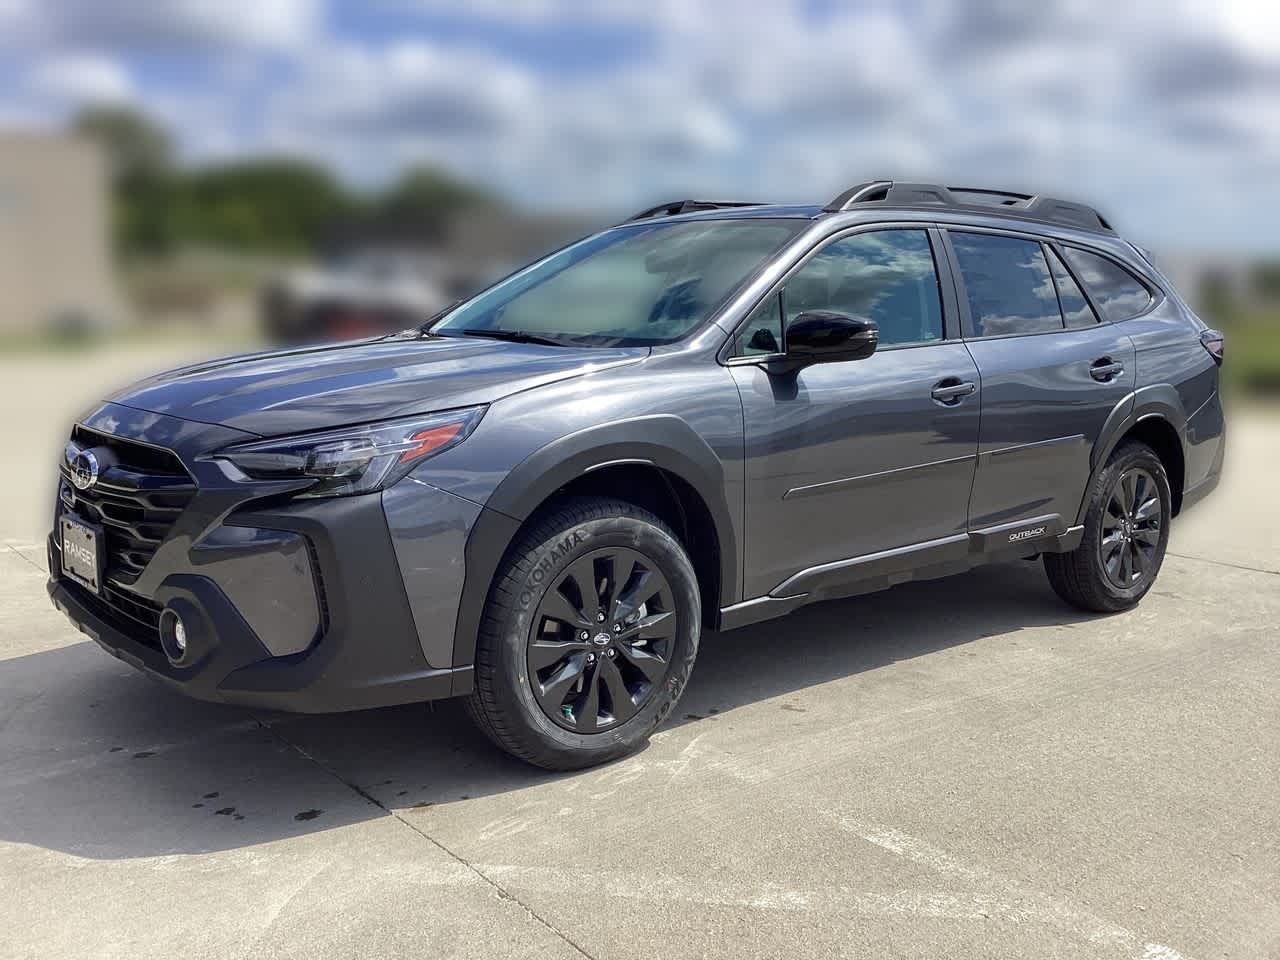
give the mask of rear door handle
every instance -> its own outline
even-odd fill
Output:
[[[956,405],[965,397],[975,392],[976,386],[975,382],[963,381],[955,377],[950,377],[936,383],[931,392],[932,399],[944,405]]]
[[[1097,382],[1109,382],[1124,371],[1123,364],[1108,357],[1104,357],[1094,361],[1090,368],[1090,374]]]

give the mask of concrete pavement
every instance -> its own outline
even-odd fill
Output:
[[[270,715],[185,701],[100,652],[47,605],[42,549],[26,531],[40,519],[14,516],[0,533],[0,953],[0,957],[861,957],[1257,958],[1280,955],[1280,509],[1276,497],[1280,428],[1272,417],[1247,412],[1232,418],[1232,471],[1220,492],[1177,523],[1161,581],[1137,610],[1111,618],[1079,615],[1054,598],[1038,564],[1018,563],[804,610],[788,619],[706,639],[692,683],[674,718],[637,757],[572,776],[538,772],[495,753],[450,703],[323,717]]]

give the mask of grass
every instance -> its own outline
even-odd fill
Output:
[[[1280,308],[1234,311],[1221,317],[1218,324],[1226,338],[1225,359],[1223,367],[1223,376],[1227,389],[1246,394],[1280,396]]]

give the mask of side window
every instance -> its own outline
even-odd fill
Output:
[[[881,346],[941,340],[943,336],[942,313],[938,278],[929,237],[926,231],[907,229],[860,233],[834,241],[816,253],[788,282],[783,293],[788,325],[804,311],[826,310],[875,321],[879,325]]]
[[[1046,247],[1054,279],[1056,283],[1063,316],[1068,328],[1088,327],[1097,323],[1098,319],[1077,284],[1052,248]]]
[[[1055,287],[1040,243],[1006,236],[952,232],[950,236],[966,289],[975,335],[979,337],[1031,333],[1062,329],[1063,323]]]
[[[756,307],[736,336],[734,356],[755,356],[782,352],[782,318],[780,297],[779,293],[774,293]]]
[[[1108,259],[1069,246],[1063,248],[1065,257],[1073,270],[1093,297],[1108,320],[1117,321],[1126,319],[1142,312],[1150,305],[1152,297],[1148,289],[1127,271]]]

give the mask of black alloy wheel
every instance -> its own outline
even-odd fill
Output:
[[[1099,558],[1107,577],[1113,585],[1121,589],[1129,589],[1139,584],[1155,570],[1161,541],[1162,519],[1162,505],[1160,489],[1151,474],[1138,466],[1122,472],[1113,485],[1105,508],[1100,515],[1101,535],[1098,540]]]
[[[1082,610],[1110,613],[1128,609],[1138,603],[1153,584],[1161,568],[1169,537],[1173,499],[1165,465],[1152,449],[1139,441],[1126,441],[1113,452],[1087,489],[1082,535],[1078,547],[1066,553],[1045,552],[1044,564],[1051,586],[1060,597]]]
[[[613,760],[642,748],[649,735],[668,717],[688,684],[697,653],[702,620],[700,584],[685,546],[667,523],[645,508],[617,498],[592,496],[553,500],[526,523],[495,574],[477,637],[474,690],[464,703],[481,731],[503,750],[523,760],[553,770],[579,769]]]
[[[671,649],[677,626],[672,588],[654,562],[639,552],[625,547],[609,547],[589,552],[574,561],[546,591],[533,618],[528,641],[527,661],[532,690],[541,709],[559,726],[580,734],[596,734],[625,723],[643,709],[661,686],[671,665]]]

